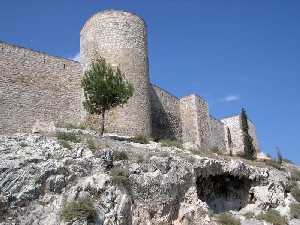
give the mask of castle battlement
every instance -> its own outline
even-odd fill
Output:
[[[85,70],[89,68],[91,61],[98,55],[105,58],[109,63],[120,67],[121,71],[125,73],[127,79],[134,85],[135,91],[133,96],[124,107],[118,107],[109,112],[107,118],[107,131],[132,136],[141,134],[158,139],[165,138],[176,139],[189,146],[201,148],[211,148],[216,147],[228,152],[227,133],[227,128],[231,129],[234,145],[234,152],[238,152],[243,148],[239,120],[236,116],[219,120],[210,115],[208,102],[197,94],[193,94],[179,98],[156,85],[150,84],[147,38],[147,29],[145,21],[135,14],[129,12],[112,10],[106,10],[95,14],[84,24],[80,31],[80,63],[69,59],[50,55],[46,53],[6,43],[0,41],[0,133],[30,132],[37,121],[42,121],[46,123],[79,123],[87,121],[96,124],[100,121],[88,115],[82,106],[83,96],[80,81]],[[259,149],[254,123],[250,122],[250,134],[255,141],[255,146]]]

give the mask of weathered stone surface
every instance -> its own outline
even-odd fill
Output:
[[[21,225],[37,224],[62,225],[86,224],[87,220],[78,220],[67,223],[60,222],[60,213],[64,203],[83,198],[88,198],[92,200],[97,213],[95,224],[111,225],[170,224],[202,225],[215,224],[215,219],[211,217],[209,211],[220,212],[228,212],[232,210],[236,216],[252,211],[258,213],[269,208],[274,208],[284,212],[288,205],[295,200],[285,195],[288,174],[274,169],[264,168],[249,165],[239,160],[217,159],[197,156],[176,148],[161,147],[153,142],[147,145],[135,144],[125,140],[119,141],[104,136],[98,140],[105,142],[108,149],[99,150],[94,154],[82,143],[71,143],[72,149],[64,149],[55,139],[37,135],[18,134],[13,136],[0,136],[0,211],[4,212],[0,218],[0,225],[12,224]],[[105,155],[107,151],[124,151],[128,156],[128,160],[113,161],[113,168],[120,168],[128,173],[127,183],[117,184],[112,181],[116,178],[111,175],[107,167]],[[96,135],[92,132],[82,131],[86,135]],[[248,220],[242,220],[243,225],[251,224]],[[221,203],[217,208],[212,205],[217,202]],[[139,155],[145,156],[142,160]],[[260,221],[254,221],[259,225]]]
[[[135,90],[133,95],[123,107],[119,106],[106,113],[106,131],[116,133],[120,135],[128,135],[133,136],[141,134],[157,139],[165,138],[174,139],[192,148],[213,148],[217,147],[225,152],[226,131],[222,122],[210,116],[208,104],[204,99],[194,94],[179,99],[161,88],[150,83],[147,42],[147,29],[144,19],[132,13],[118,10],[108,10],[97,13],[87,20],[80,32],[80,57],[81,63],[25,48],[0,42],[0,133],[5,134],[18,132],[51,133],[55,129],[54,124],[69,123],[75,124],[86,123],[97,128],[101,124],[98,116],[87,114],[82,105],[84,98],[80,83],[81,78],[93,59],[100,56],[104,58],[114,67],[119,67],[127,80],[133,84]],[[235,153],[242,150],[242,137],[236,127],[236,117],[224,121],[232,128],[234,149]],[[254,124],[250,123],[250,133],[258,147]]]
[[[241,127],[240,115],[234,115],[234,116],[228,117],[221,119],[221,122],[223,122],[225,131],[224,133],[225,137],[224,136],[227,150],[229,152],[230,149],[228,143],[227,132],[228,134],[227,128],[231,129],[230,130],[232,141],[232,145],[231,149],[233,153],[237,155],[243,153],[244,147],[243,137],[243,133]],[[254,146],[259,153],[260,150],[259,143],[257,138],[255,126],[252,121],[248,120],[249,130],[249,135],[253,138],[253,142]]]

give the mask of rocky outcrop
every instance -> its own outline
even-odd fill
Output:
[[[243,218],[242,214],[251,211],[258,213],[269,208],[279,208],[283,212],[288,212],[289,203],[294,201],[287,191],[288,181],[288,173],[273,169],[250,165],[240,160],[220,157],[203,157],[172,147],[162,147],[157,143],[152,142],[147,145],[133,143],[125,139],[116,140],[110,137],[99,138],[93,133],[82,131],[78,134],[89,135],[101,143],[96,151],[91,151],[85,143],[71,143],[71,149],[65,148],[54,138],[38,135],[17,134],[13,136],[0,136],[0,225],[17,224],[23,225],[36,224],[46,224],[50,225],[65,224],[71,225],[88,224],[119,225],[136,224],[172,224],[176,225],[211,224],[217,223],[210,214],[231,211],[238,217]],[[94,219],[86,218],[75,219],[67,222],[61,221],[61,213],[65,204],[80,199],[89,199],[92,203],[96,213]],[[116,158],[112,161],[111,156],[123,151],[127,157],[120,159]],[[250,224],[248,220],[242,219],[244,224]]]

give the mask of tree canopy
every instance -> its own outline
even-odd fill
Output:
[[[83,103],[85,109],[91,114],[102,115],[102,123],[101,134],[103,134],[104,130],[105,112],[115,107],[120,105],[124,105],[133,94],[134,89],[132,84],[126,80],[124,75],[119,68],[114,69],[111,65],[106,62],[104,58],[100,57],[94,60],[87,71],[85,71],[84,75],[81,81],[81,85],[84,91],[85,100]]]

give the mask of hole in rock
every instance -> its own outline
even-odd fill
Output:
[[[223,175],[219,175],[204,177],[197,177],[197,190],[198,198],[202,201],[206,202],[212,211],[216,213],[220,213],[225,212],[231,210],[239,210],[247,205],[249,197],[249,192],[251,185],[250,179],[237,177],[231,175],[225,174],[221,174]]]

